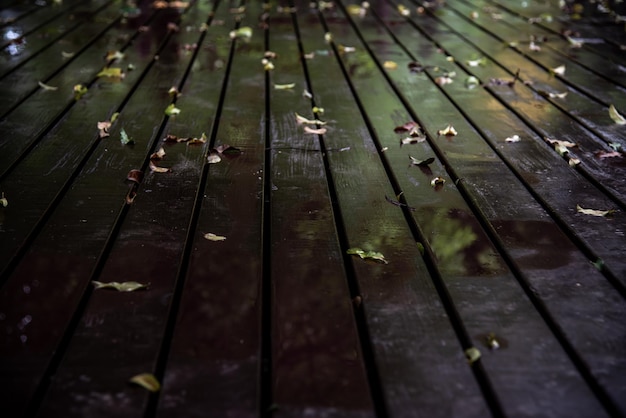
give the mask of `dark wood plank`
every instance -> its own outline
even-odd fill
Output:
[[[318,135],[304,133],[303,128],[296,123],[294,110],[311,118],[311,103],[299,95],[306,84],[290,14],[272,14],[270,20],[270,49],[278,54],[270,79],[272,84],[294,82],[299,86],[296,94],[290,91],[270,90],[272,161],[271,166],[271,224],[272,344],[272,401],[279,407],[273,415],[281,417],[301,417],[310,414],[329,417],[374,417],[369,387],[366,376],[344,267],[342,249],[338,241],[331,199]]]
[[[462,134],[464,138],[462,142],[453,140],[449,141],[442,139],[434,140],[440,150],[437,155],[445,155],[446,164],[448,168],[458,172],[458,176],[464,179],[460,186],[463,191],[467,189],[464,185],[471,177],[476,178],[484,173],[491,166],[494,171],[498,173],[498,166],[493,159],[489,157],[479,150],[475,150],[467,146],[465,141],[469,141],[472,136],[472,128],[468,125]],[[444,127],[450,121],[454,121],[454,125],[462,123],[463,119],[461,115],[456,115],[446,106],[441,103],[442,96],[436,93],[436,89],[429,88],[427,83],[418,85],[403,85],[400,91],[405,93],[409,98],[408,103],[415,103],[415,111],[418,116],[421,115],[425,128],[431,133],[432,137],[436,138],[436,130]],[[391,43],[380,38],[368,23],[363,22],[361,27],[368,41],[368,44],[373,45],[378,54],[381,54],[380,62],[389,59],[397,60],[399,64],[399,68],[406,68],[407,59],[402,59],[400,53],[395,51]],[[553,395],[547,395],[544,403],[552,403],[554,408],[558,404],[559,408],[570,409],[568,399],[576,398],[586,392],[587,406],[587,411],[595,411],[598,407],[590,393],[585,387],[583,382],[578,377],[578,383],[576,383],[577,389],[572,388],[573,392],[566,396],[562,394],[561,402],[555,402]],[[494,384],[500,395],[507,401],[503,401],[503,408],[514,408],[512,398],[519,398],[519,393],[513,394],[513,388],[510,388],[511,392],[507,396],[505,387],[502,383],[500,379],[509,380],[496,374],[500,371],[498,366],[496,370],[489,368],[489,374],[490,378],[494,379]],[[462,297],[457,295],[462,292],[466,294],[468,290],[463,288],[467,286],[467,278],[465,284],[450,281],[450,290],[455,297]],[[355,83],[358,79],[364,93],[375,89],[371,86],[376,86],[378,83],[360,81],[360,77],[355,79]],[[468,309],[467,313],[472,312],[477,315],[477,310],[489,309],[483,306],[470,309],[462,302],[458,302],[459,309]],[[499,353],[495,356],[490,356],[485,358],[485,364],[493,364],[503,359],[494,358],[502,355]],[[524,340],[525,336],[518,334],[519,329],[510,329],[506,332]],[[439,96],[439,104],[431,111],[428,105],[424,106],[425,103],[434,103]],[[366,93],[373,95],[369,97],[377,97],[378,102],[382,100],[380,91],[375,93]],[[568,362],[567,357],[561,350],[561,361]],[[499,299],[506,298],[503,291],[498,291]],[[354,44],[344,38],[337,42],[345,42],[346,45]],[[402,31],[401,25],[394,25],[394,31]],[[486,178],[489,177],[493,178],[493,174],[488,174],[482,182],[483,184],[487,183]],[[542,362],[547,359],[534,358],[528,361],[538,361]],[[581,266],[589,267],[583,257]],[[462,157],[468,153],[475,156],[474,158]],[[529,394],[536,389],[528,387],[529,396],[535,397]],[[567,380],[571,378],[566,374],[560,376]],[[497,285],[495,282],[490,285],[491,290]],[[407,78],[398,74],[397,79]],[[392,148],[390,148],[386,155],[391,155]],[[401,182],[406,176],[398,176]],[[346,61],[350,62],[349,55],[346,55]],[[471,316],[467,320],[472,326]],[[409,192],[411,188],[406,188],[405,193]],[[369,101],[364,100],[366,108]],[[403,152],[414,152],[418,153],[419,147],[418,150]],[[442,60],[445,64],[445,57],[441,56]],[[399,158],[406,158],[406,153]],[[410,30],[405,33],[408,35],[412,32]],[[540,402],[538,398],[534,398],[536,402]],[[528,407],[529,403],[522,407],[524,408]],[[543,409],[543,407],[538,407],[538,411]],[[476,297],[475,300],[480,300],[480,297]],[[475,330],[472,335],[478,334]],[[373,105],[370,112],[374,111]],[[559,347],[557,342],[554,347]],[[336,39],[337,39],[335,31],[333,31]],[[407,198],[411,202],[409,194]],[[509,349],[514,348],[510,344]],[[546,220],[545,214],[542,219]],[[541,275],[538,271],[536,275]],[[486,326],[483,322],[482,327]],[[517,347],[518,350],[523,347]],[[523,406],[519,404],[518,408]],[[413,36],[410,38],[417,38]]]
[[[261,403],[261,327],[263,260],[264,153],[265,149],[263,126],[265,107],[265,91],[264,76],[260,62],[264,45],[262,30],[257,25],[260,3],[246,6],[245,18],[239,26],[249,26],[254,30],[250,41],[238,40],[234,43],[232,66],[222,108],[219,114],[215,114],[217,102],[207,102],[206,98],[219,95],[219,84],[211,83],[203,69],[190,74],[189,87],[182,92],[181,107],[198,106],[198,118],[204,126],[213,117],[214,145],[232,145],[242,150],[242,154],[226,158],[205,168],[206,181],[199,193],[197,221],[190,232],[190,249],[186,278],[166,371],[163,390],[159,400],[158,417],[195,417],[218,416],[258,417]],[[230,41],[226,34],[234,27],[229,22],[220,37],[214,35],[215,49],[199,56],[198,63],[207,60],[206,66],[222,78],[223,71],[215,63],[228,61]],[[222,242],[209,242],[203,235],[210,232],[227,238]],[[220,9],[223,17],[235,5],[221,4]],[[182,120],[178,128],[183,129],[185,124]]]
[[[357,314],[363,313],[376,362],[368,366],[377,370],[386,409],[390,416],[451,416],[462,411],[470,417],[488,414],[487,405],[462,353],[461,344],[450,325],[448,317],[402,212],[399,208],[388,203],[384,197],[396,195],[391,183],[387,181],[378,139],[372,136],[328,45],[324,41],[324,33],[316,16],[307,16],[306,5],[302,5],[299,23],[305,53],[317,53],[313,59],[306,61],[310,74],[315,103],[325,109],[322,117],[329,122],[328,131],[324,138],[343,225],[349,246],[382,252],[390,262],[387,266],[355,259],[350,262],[358,282],[355,290],[364,303],[357,307]],[[384,110],[368,116],[373,121],[392,117]]]
[[[181,76],[185,65],[179,65],[191,58],[181,54],[181,45],[171,41],[161,52],[162,60],[157,61],[149,73],[145,90],[140,88],[132,98],[136,104],[127,110],[119,104],[127,93],[123,87],[116,97],[113,89],[96,89],[93,96],[94,102],[83,101],[84,109],[89,109],[89,103],[100,104],[98,92],[109,92],[118,99],[117,109],[122,111],[122,115],[107,141],[98,142],[88,162],[40,233],[0,292],[0,305],[4,307],[7,321],[19,325],[22,318],[31,316],[32,320],[24,331],[15,326],[2,337],[1,352],[2,386],[10,389],[2,393],[8,416],[17,416],[24,410],[40,384],[49,366],[53,367],[58,359],[54,354],[63,338],[66,327],[76,308],[80,306],[82,295],[91,288],[90,281],[92,272],[97,266],[98,259],[120,213],[124,213],[124,198],[128,188],[123,182],[130,169],[140,167],[144,163],[151,148],[150,137],[158,132],[152,131],[164,116],[163,111],[170,101],[167,91]],[[84,112],[74,126],[68,123],[62,126],[72,132],[83,123],[88,123],[89,128],[80,128],[92,133],[98,116],[85,120]],[[119,141],[119,131],[123,126],[138,143],[134,148],[121,145]],[[43,181],[38,177],[39,184],[54,189],[54,181],[48,178]],[[206,13],[193,15],[198,24],[206,19]],[[44,301],[63,300],[64,304],[60,308]],[[106,108],[90,110],[100,115],[110,110]],[[199,34],[190,32],[185,36],[197,38]],[[83,237],[79,240],[65,238],[72,235]],[[169,20],[155,22],[165,27]],[[106,81],[101,81],[102,85],[115,86]],[[87,318],[87,328],[92,325],[91,319]],[[58,278],[64,278],[64,283],[59,285]],[[16,206],[20,205],[20,199],[15,199]],[[35,402],[30,404],[31,408],[38,406]],[[33,291],[24,292],[25,286]],[[146,61],[153,61],[151,55]],[[155,32],[161,28],[154,26]],[[105,299],[111,295],[103,294]],[[152,53],[159,51],[156,47]]]
[[[95,15],[88,18],[81,19],[78,27],[53,43],[34,58],[29,60],[20,66],[12,66],[10,71],[0,78],[0,90],[5,91],[11,91],[11,95],[0,102],[0,117],[4,116],[18,104],[41,88],[37,82],[48,83],[54,75],[61,71],[73,61],[87,48],[99,39],[107,37],[107,31],[111,29],[111,25],[118,25],[122,15],[117,4],[112,4]],[[94,57],[94,61],[101,62],[101,57]],[[70,57],[65,57],[64,54],[74,54]],[[113,36],[118,37],[120,32]]]
[[[0,26],[4,27],[5,26],[13,23],[36,11],[42,7],[35,0],[25,1],[16,0],[12,2],[4,2],[0,11]]]

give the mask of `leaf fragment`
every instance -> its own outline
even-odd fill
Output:
[[[488,348],[492,350],[496,350],[500,348],[502,346],[501,345],[496,336],[495,333],[491,332],[486,336],[486,340],[485,342]]]
[[[351,248],[346,251],[348,255],[356,255],[363,259],[370,259],[381,262],[385,264],[389,264],[382,253],[374,251],[365,251],[360,248]]]
[[[116,290],[120,292],[130,292],[142,289],[146,289],[149,287],[149,283],[147,284],[143,284],[135,281],[121,282],[103,282],[92,280],[95,290],[102,289],[111,289]]]
[[[453,78],[449,76],[438,76],[440,77],[436,77],[435,80],[436,84],[442,86],[453,83]]]
[[[400,139],[400,143],[402,145],[406,145],[420,143],[425,141],[427,137],[423,136],[411,136]]]
[[[470,60],[466,61],[466,64],[470,67],[472,67],[485,66],[487,63],[488,62],[486,57],[482,57],[478,59]]]
[[[563,99],[567,96],[568,92],[558,93],[549,92],[542,90],[538,90],[538,94],[544,97],[550,98],[554,98]]]
[[[180,96],[181,94],[176,86],[172,86],[168,91],[168,93],[170,96],[175,98]]]
[[[322,125],[326,125],[326,122],[321,121],[317,119],[308,119],[300,115],[296,112],[295,115],[297,124],[309,124]]]
[[[147,373],[141,373],[130,378],[129,382],[133,383],[142,387],[146,389],[151,392],[155,392],[159,391],[161,386],[159,382],[153,374]]]
[[[242,153],[242,151],[238,148],[227,144],[223,144],[218,146],[215,150],[219,153],[225,155],[237,155]]]
[[[166,173],[171,172],[171,169],[170,168],[160,167],[155,164],[154,161],[151,160],[149,163],[149,167],[152,172],[159,173]]]
[[[619,113],[613,104],[611,104],[609,108],[609,115],[614,122],[619,125],[626,125],[626,118]]]
[[[615,213],[615,209],[603,210],[599,210],[582,208],[579,204],[576,207],[578,213],[581,213],[587,215],[601,217],[606,217],[611,215]]]
[[[208,155],[207,158],[207,162],[210,164],[215,164],[220,162],[221,160],[221,158],[217,150],[211,150]]]
[[[383,67],[388,70],[393,70],[397,69],[398,65],[396,62],[392,61],[386,61],[383,63]]]
[[[505,142],[510,143],[520,142],[521,140],[520,136],[516,134],[506,138],[505,141]]]
[[[415,122],[413,121],[408,121],[402,125],[395,127],[394,130],[395,133],[403,133],[408,132],[420,126]]]
[[[315,134],[322,135],[326,133],[327,131],[326,127],[325,129],[324,127],[315,129],[308,126],[304,126],[304,132],[310,134]]]
[[[58,90],[58,87],[48,85],[40,81],[38,83],[40,87],[47,91],[54,91]]]
[[[157,151],[153,153],[150,157],[151,160],[157,160],[157,161],[162,159],[165,157],[166,153],[163,147],[160,147]]]
[[[120,60],[124,58],[125,54],[118,50],[114,50],[116,51],[108,51],[105,57],[106,62],[107,61]]]
[[[480,359],[481,355],[480,351],[475,347],[471,347],[465,350],[465,355],[469,364],[471,365]]]
[[[566,69],[565,65],[561,65],[557,67],[551,69],[551,73],[554,74],[563,76],[565,73]]]
[[[129,136],[123,128],[120,131],[120,140],[123,145],[131,145],[135,143],[134,139],[130,138]]]
[[[446,128],[437,131],[438,136],[455,136],[458,134],[454,127],[452,125],[448,124]]]
[[[469,76],[465,81],[465,85],[467,89],[473,89],[481,85],[479,79],[474,76]]]
[[[436,188],[444,185],[446,181],[444,178],[440,177],[436,177],[431,180],[431,186]]]
[[[217,235],[212,233],[205,233],[203,237],[208,240],[217,242],[226,240],[227,238],[224,236]]]
[[[107,67],[103,69],[95,76],[99,77],[118,78],[124,78],[125,74],[123,73],[121,68],[117,67]]]
[[[419,160],[409,155],[409,159],[410,159],[412,165],[419,166],[426,166],[433,163],[435,160],[435,158],[434,157],[430,157],[426,159],[422,160]]]
[[[8,205],[9,204],[4,192],[2,192],[0,200],[0,205],[4,208],[6,208]]]
[[[620,152],[616,151],[607,151],[601,150],[594,153],[598,158],[602,159],[609,158],[621,157],[624,155]]]
[[[288,90],[293,89],[296,85],[296,83],[290,83],[286,84],[274,84],[274,89],[279,90]]]
[[[104,121],[100,122],[101,121],[97,122],[97,128],[99,131],[99,138],[104,138],[109,136],[109,127],[110,129],[112,123],[109,121]]]

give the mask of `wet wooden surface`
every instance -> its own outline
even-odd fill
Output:
[[[105,0],[7,1],[0,8],[0,193],[0,310],[0,401],[3,417],[254,417],[355,417],[480,416],[577,417],[626,416],[626,191],[624,154],[626,127],[609,117],[610,105],[626,115],[626,11],[622,3],[567,3],[503,0],[371,1],[368,8],[354,3],[208,1],[170,2]],[[93,282],[141,282],[149,287],[129,293],[95,288]],[[131,376],[150,372],[162,385],[155,393],[128,382]],[[420,125],[419,137],[408,143],[396,128],[412,120]],[[360,259],[348,249],[381,252],[385,260]],[[206,139],[203,144],[163,141],[169,136]],[[106,137],[101,137],[96,124],[116,116]],[[124,78],[98,75],[106,67],[122,69]],[[613,211],[607,217],[582,213],[576,208]],[[130,170],[142,171],[138,182],[127,180]],[[564,151],[545,138],[570,142]],[[79,83],[88,90],[79,98],[73,90]],[[161,147],[166,154],[161,160],[150,159]],[[109,50],[124,54],[107,62]],[[301,124],[296,115],[319,122]],[[122,131],[135,143],[122,144]],[[441,134],[449,124],[457,135]],[[165,114],[170,104],[181,112]],[[411,163],[432,158],[428,166]],[[207,240],[208,232],[224,238]],[[470,362],[467,353],[481,353]]]

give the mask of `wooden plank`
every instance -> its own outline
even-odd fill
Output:
[[[215,113],[214,105],[207,106],[206,97],[216,96],[219,91],[202,70],[191,74],[189,88],[184,91],[181,100],[188,99],[186,108],[197,103],[200,112],[215,118],[212,138],[214,146],[229,144],[242,150],[242,154],[211,164],[205,169],[206,181],[201,187],[197,204],[198,217],[190,233],[192,238],[185,282],[166,370],[163,390],[159,400],[157,417],[195,417],[218,416],[257,417],[261,401],[260,374],[261,370],[261,312],[263,305],[261,286],[264,265],[263,254],[264,159],[265,149],[263,126],[265,107],[265,85],[260,60],[264,39],[255,19],[261,15],[259,2],[246,6],[245,18],[240,25],[253,27],[252,39],[235,41],[227,88],[220,113]],[[217,40],[213,50],[199,57],[198,63],[208,59],[207,66],[221,76],[222,72],[216,63],[228,60],[230,41],[225,31]],[[223,242],[211,242],[203,237],[208,232],[227,237]],[[223,14],[228,13],[228,3],[219,6]]]
[[[27,61],[18,67],[13,66],[10,71],[0,78],[0,91],[11,91],[11,95],[0,102],[0,117],[4,116],[29,96],[36,93],[40,88],[38,82],[48,83],[56,73],[61,71],[80,55],[90,45],[105,37],[108,30],[112,29],[112,25],[119,24],[122,15],[117,4],[113,4],[99,12],[96,18],[80,20],[81,25],[61,38],[44,50],[34,58]],[[97,57],[95,61],[101,61],[101,57]],[[65,57],[64,54],[73,54],[69,57]]]
[[[16,0],[11,3],[5,2],[1,11],[0,9],[0,26],[4,27],[5,26],[25,17],[37,10],[38,10],[43,6],[36,4],[36,1],[22,1]]]
[[[543,410],[544,406],[549,404],[553,408],[561,408],[572,413],[569,399],[577,398],[585,399],[587,411],[596,411],[599,406],[580,378],[576,378],[571,382],[576,382],[570,387],[573,391],[569,395],[559,394],[561,401],[555,401],[552,395],[547,395],[543,401],[530,394],[536,391],[536,387],[528,387],[527,399],[535,399],[529,403],[515,405],[520,395],[519,388],[506,388],[506,383],[511,377],[498,376],[502,371],[500,367],[494,365],[504,358],[499,358],[505,351],[501,351],[494,356],[488,355],[484,360],[489,376],[494,383],[494,387],[502,399],[502,405],[505,411],[514,408],[526,410],[533,402],[538,402],[533,406],[538,411]],[[474,154],[474,150],[465,145],[467,135],[469,141],[472,136],[472,130],[471,126],[466,126],[463,131],[464,142],[448,141],[441,139],[432,141],[438,150],[436,155],[445,156],[444,160],[447,167],[453,173],[459,170],[457,176],[464,179],[460,186],[464,194],[467,193],[466,178],[475,178],[485,172],[490,166],[494,169],[498,167],[495,160],[480,152]],[[431,138],[436,138],[436,130],[445,127],[446,121],[454,121],[455,127],[463,122],[463,118],[455,115],[442,100],[443,96],[423,83],[419,85],[404,86],[399,90],[409,98],[406,103],[416,103],[415,113],[419,116],[427,131],[431,134]],[[400,69],[405,68],[409,60],[401,56],[400,51],[394,51],[393,44],[381,37],[369,21],[359,21],[359,26],[367,41],[381,57],[379,59],[381,63],[385,60],[393,59],[398,62]],[[469,327],[476,326],[485,328],[486,322],[478,323],[472,320],[472,315],[479,315],[482,321],[486,320],[482,316],[489,307],[476,302],[482,299],[484,295],[475,297],[471,308],[460,300],[457,304],[467,322]],[[450,291],[454,298],[460,298],[467,297],[467,293],[473,291],[468,285],[469,278],[464,282],[448,280]],[[561,360],[561,370],[565,370],[563,365],[568,363],[571,371],[575,370],[556,340],[553,340],[554,351],[550,353]],[[362,87],[359,91],[369,92],[375,89],[376,83],[369,80],[363,82],[360,77],[354,79]],[[521,330],[513,328],[506,331],[512,337],[525,339],[524,335],[517,334]],[[376,97],[379,103],[383,100],[380,90],[365,94],[371,98]],[[499,301],[509,300],[509,297],[505,296],[507,292],[503,289],[497,292]],[[511,343],[508,349],[527,350],[528,346],[523,341],[521,346],[514,347]],[[347,45],[355,45],[349,39],[336,37],[337,42],[343,42]],[[493,290],[495,286],[502,285],[501,279],[490,284],[489,288]],[[546,361],[542,356],[534,356],[528,361]],[[512,298],[517,299],[513,296],[515,292],[511,289],[516,286],[512,283],[508,290]],[[402,26],[396,23],[394,31],[402,32]],[[568,372],[560,376],[566,380],[572,379]],[[475,158],[462,157],[460,153],[474,155]],[[411,34],[411,38],[416,38],[415,34],[407,29],[406,34]],[[407,77],[399,74],[393,78],[403,79]],[[438,99],[437,107],[431,106],[427,103],[434,103]],[[364,103],[367,109],[367,103],[373,101],[363,99]],[[393,155],[391,145],[387,155]],[[474,331],[469,334],[478,336],[479,332]],[[412,202],[411,196],[407,195],[408,203]],[[406,176],[398,176],[401,182]],[[349,55],[346,55],[346,62],[350,60]],[[533,307],[528,307],[527,310],[534,311]],[[412,189],[406,188],[405,194]],[[407,158],[405,154],[398,158]],[[420,143],[417,150],[411,151],[418,153]],[[538,325],[542,320],[538,318]],[[420,214],[419,207],[416,213]],[[375,107],[371,105],[372,112]],[[360,56],[358,60],[364,60]],[[443,56],[442,61],[446,62]],[[522,317],[518,317],[519,322]],[[582,416],[584,413],[579,412]],[[483,184],[487,182],[483,180]]]
[[[595,189],[592,184],[587,184],[568,168],[565,161],[559,163],[559,157],[543,155],[549,151],[541,139],[537,138],[537,134],[553,137],[562,138],[563,132],[572,132],[569,140],[582,144],[587,140],[576,133],[577,126],[570,123],[565,119],[555,129],[554,122],[536,118],[536,107],[540,105],[544,112],[550,114],[552,120],[562,117],[552,109],[542,99],[530,94],[524,86],[516,86],[514,90],[506,86],[485,86],[485,87],[495,98],[510,97],[504,104],[510,111],[502,110],[507,121],[511,118],[507,115],[511,110],[519,116],[518,110],[528,100],[534,100],[532,114],[521,115],[527,127],[516,124],[514,129],[503,123],[502,128],[508,128],[509,132],[504,138],[511,136],[514,131],[534,139],[528,146],[533,147],[532,156],[525,157],[514,165],[522,167],[519,172],[543,196],[564,220],[564,227],[573,231],[573,235],[581,238],[592,251],[588,256],[594,261],[600,258],[611,260],[609,272],[619,288],[624,288],[626,273],[621,255],[622,238],[612,223],[602,223],[583,217],[576,213],[576,205],[603,207],[615,207],[616,203]],[[463,63],[470,57],[466,45],[454,37],[432,31],[432,40],[440,42],[438,46],[446,46],[446,52],[455,58],[460,70],[484,80],[488,80],[494,76],[506,77],[505,73],[498,73],[496,68],[470,67]],[[583,159],[583,175],[587,172],[588,163],[598,163],[597,158],[590,156],[590,150],[584,154],[580,151],[571,151]],[[482,98],[463,105],[469,113],[484,108],[476,104],[487,98]],[[568,193],[563,188],[563,184],[571,184],[569,179],[579,185],[576,196]],[[429,28],[414,20],[423,31]],[[540,180],[535,173],[546,173]],[[553,175],[549,174],[554,170],[559,170]],[[478,93],[483,96],[483,92],[479,88]],[[536,128],[546,125],[542,130]],[[615,167],[616,173],[620,167]],[[588,149],[594,145],[587,145]]]
[[[279,407],[273,414],[278,417],[301,417],[310,414],[328,417],[372,417],[374,413],[353,312],[343,260],[343,252],[338,240],[328,181],[317,135],[303,133],[303,127],[296,123],[294,111],[310,116],[310,104],[299,95],[305,83],[297,41],[289,14],[271,14],[269,30],[270,35],[269,48],[278,55],[270,78],[272,83],[296,82],[299,87],[298,93],[270,89],[272,159],[271,164],[271,201],[271,265],[272,347],[271,360],[272,402]]]
[[[488,407],[472,374],[439,296],[402,212],[399,208],[388,203],[384,197],[397,194],[386,175],[378,140],[369,130],[329,46],[324,41],[324,32],[317,17],[305,15],[307,5],[303,5],[298,21],[305,53],[315,53],[314,58],[306,61],[311,80],[315,104],[326,109],[322,117],[330,123],[324,139],[348,246],[380,251],[389,259],[388,266],[351,259],[350,264],[358,282],[354,291],[363,301],[357,308],[357,317],[362,313],[367,329],[367,336],[371,341],[375,363],[367,367],[378,372],[372,379],[378,379],[385,412],[394,417],[423,416],[452,416],[462,412],[468,416],[488,415]],[[384,110],[364,116],[375,121],[391,116]]]
[[[136,46],[125,51],[127,62],[133,63],[135,70],[127,72],[124,80],[93,78],[106,64],[102,58],[110,46],[115,45],[115,39],[107,36],[52,79],[53,85],[58,86],[60,91],[48,91],[40,90],[23,103],[0,123],[0,128],[12,133],[0,146],[1,177],[5,194],[12,197],[12,204],[5,212],[6,217],[4,239],[0,243],[0,270],[5,270],[15,255],[21,251],[32,230],[46,213],[54,200],[60,197],[59,192],[68,187],[76,169],[92,154],[99,141],[97,122],[107,120],[124,102],[126,95],[134,90],[134,85],[140,82],[144,71],[154,63],[153,56],[157,51],[159,45],[150,41],[155,33],[135,33],[138,37],[131,37],[130,41],[141,42],[145,37],[150,47],[148,56]],[[81,81],[92,89],[77,102],[73,97],[73,86]],[[77,136],[76,132],[91,132],[91,134]],[[36,112],[38,117],[34,120],[29,116]],[[126,123],[123,115],[118,124]],[[84,71],[88,76],[81,76]]]
[[[11,68],[20,64],[57,40],[65,33],[77,27],[84,18],[111,2],[111,0],[100,0],[86,4],[78,0],[70,0],[61,4],[51,4],[37,12],[0,30],[0,38],[6,42],[0,43],[1,56],[0,63],[0,76],[4,76]]]
[[[72,185],[40,233],[0,292],[0,303],[6,315],[7,324],[17,324],[2,336],[1,353],[2,386],[11,389],[1,394],[8,416],[18,416],[28,406],[36,408],[38,398],[48,382],[40,380],[57,365],[61,351],[57,351],[76,308],[81,308],[83,294],[88,295],[92,271],[97,268],[98,257],[112,232],[115,237],[115,221],[125,211],[124,198],[128,188],[123,182],[129,170],[141,166],[149,154],[153,129],[164,116],[162,112],[170,101],[167,91],[182,75],[183,61],[177,61],[181,47],[172,41],[168,47],[160,51],[162,60],[157,61],[144,81],[153,88],[139,89],[132,99],[138,103],[133,112],[126,113],[123,106],[118,107],[124,116],[111,132],[111,142],[99,142],[85,168]],[[134,148],[119,144],[120,124],[138,141]],[[206,19],[206,13],[192,15],[198,24]],[[32,318],[25,330],[19,328],[24,318]],[[64,300],[63,306],[45,303],[51,300]],[[87,318],[86,326],[94,325],[95,318]],[[121,89],[118,100],[123,100],[126,93],[125,89]],[[187,33],[186,37],[198,38],[198,33]],[[100,104],[96,93],[93,107]],[[91,131],[95,119],[88,119]],[[100,114],[108,109],[92,109]],[[64,124],[65,129],[72,129],[72,125]],[[91,356],[88,362],[97,364]],[[150,105],[151,112],[147,112],[146,104]],[[81,236],[79,240],[66,238]],[[95,410],[99,404],[95,402],[92,406]],[[71,412],[80,414],[80,408]],[[105,293],[103,299],[112,297]],[[107,402],[106,396],[99,401]],[[35,401],[29,403],[34,394]]]

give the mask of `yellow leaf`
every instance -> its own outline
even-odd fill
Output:
[[[153,374],[147,373],[143,373],[134,376],[129,380],[130,382],[140,386],[152,392],[156,392],[160,390],[160,383]]]

